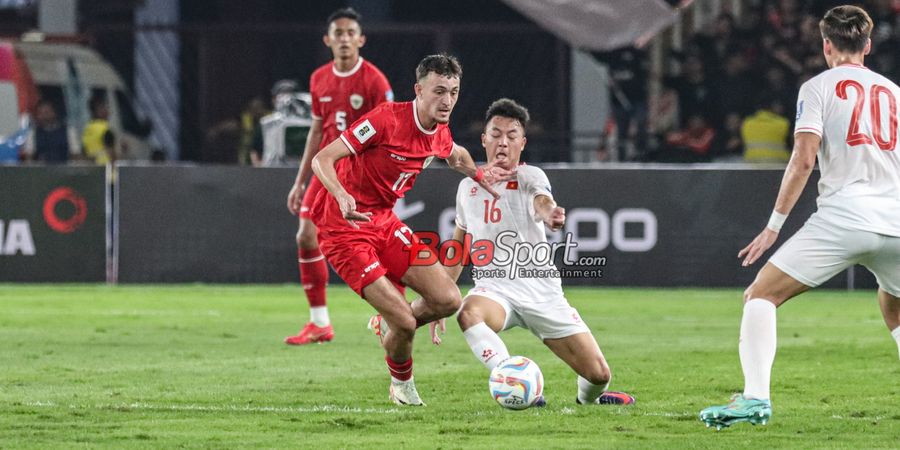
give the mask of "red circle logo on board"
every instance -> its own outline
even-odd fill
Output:
[[[50,228],[59,233],[67,234],[76,231],[84,222],[87,215],[87,208],[85,199],[77,192],[69,187],[59,187],[50,192],[46,198],[43,205],[43,215],[46,222]],[[67,202],[74,208],[74,212],[71,216],[66,218],[61,217],[57,214],[56,207],[63,202]]]

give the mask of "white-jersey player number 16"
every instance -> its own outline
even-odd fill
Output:
[[[870,98],[870,106],[869,111],[872,127],[872,137],[860,132],[859,122],[864,108],[866,93],[862,84],[854,80],[842,80],[836,86],[836,94],[840,99],[849,100],[849,90],[855,90],[855,102],[846,139],[846,143],[850,146],[865,145],[872,145],[874,139],[874,144],[883,151],[895,151],[898,141],[898,126],[897,101],[893,94],[887,87],[876,84],[872,85],[868,94]],[[882,115],[887,108],[888,118],[888,129],[887,138],[884,137],[882,126]],[[886,105],[881,102],[886,101]]]

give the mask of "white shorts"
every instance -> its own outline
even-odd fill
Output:
[[[590,333],[589,329],[581,319],[576,309],[570,306],[566,298],[561,296],[550,300],[538,303],[530,301],[524,302],[494,290],[490,290],[482,287],[477,287],[470,290],[466,297],[475,296],[481,296],[494,301],[503,307],[506,313],[506,318],[502,329],[506,330],[516,326],[524,328],[530,331],[540,339],[558,339],[581,333]]]
[[[770,262],[791,277],[808,286],[815,288],[852,265],[861,264],[874,274],[881,289],[895,296],[900,296],[900,237],[888,236],[872,232],[850,229],[835,225],[817,213],[812,215],[800,230],[793,236],[771,257]]]

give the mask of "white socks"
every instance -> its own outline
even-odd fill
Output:
[[[898,351],[900,351],[900,327],[896,327],[891,333],[891,334],[897,343],[898,347]]]
[[[329,325],[330,323],[327,306],[321,306],[319,307],[310,307],[310,321],[314,323],[317,327],[324,327]]]
[[[596,385],[591,383],[586,379],[578,375],[577,380],[578,390],[577,399],[582,404],[594,404],[600,396],[608,389],[609,382],[602,385]]]
[[[776,351],[776,306],[768,300],[756,298],[746,302],[744,306],[740,334],[739,353],[745,379],[744,397],[766,400],[770,398],[770,385],[771,371]]]
[[[505,345],[498,335],[483,322],[481,322],[464,331],[464,336],[475,357],[479,359],[490,371],[502,361],[506,359],[510,356]]]

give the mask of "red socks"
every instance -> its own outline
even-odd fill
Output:
[[[298,257],[301,282],[306,294],[310,307],[317,307],[326,306],[326,288],[328,281],[328,268],[326,260],[319,249],[309,250],[298,249]]]
[[[400,381],[408,381],[412,376],[412,370],[413,360],[411,356],[407,361],[400,363],[394,362],[389,356],[385,356],[385,360],[389,369],[389,371],[392,377]]]

